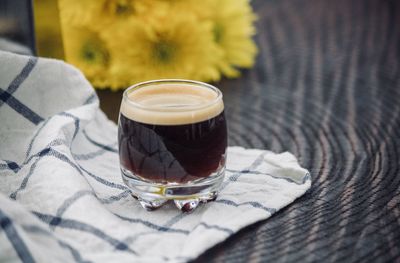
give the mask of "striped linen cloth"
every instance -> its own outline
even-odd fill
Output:
[[[92,87],[79,71],[61,61],[16,55],[0,51],[0,253],[0,262],[91,262],[185,262],[198,256],[207,249],[224,240],[245,226],[267,218],[305,193],[312,183],[308,171],[300,167],[295,157],[289,153],[276,154],[269,151],[234,147],[228,149],[227,171],[220,195],[216,201],[200,206],[191,214],[183,214],[171,204],[152,212],[145,211],[136,200],[131,197],[130,191],[123,183],[120,175],[117,145],[117,128],[99,108],[99,102]]]

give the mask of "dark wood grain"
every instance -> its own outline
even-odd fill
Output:
[[[259,16],[257,40],[260,51],[255,68],[245,72],[240,79],[223,81],[215,84],[223,90],[227,110],[231,145],[269,149],[277,152],[290,151],[298,157],[302,165],[311,170],[313,181],[312,188],[307,194],[269,219],[247,228],[200,256],[195,262],[320,262],[400,262],[400,62],[400,1],[372,1],[271,0],[259,0],[251,2]],[[112,118],[116,118],[121,94],[101,91],[99,95],[104,109]]]

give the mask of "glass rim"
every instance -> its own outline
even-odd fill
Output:
[[[123,93],[123,103],[126,103],[134,107],[139,108],[145,110],[152,110],[156,111],[163,110],[183,111],[200,109],[209,107],[214,105],[222,100],[223,95],[221,91],[216,87],[210,84],[199,81],[183,79],[158,79],[156,80],[151,80],[138,83],[131,86],[126,89]],[[138,103],[134,101],[129,98],[128,94],[134,91],[147,86],[162,84],[168,84],[166,83],[175,84],[188,84],[197,87],[206,88],[211,90],[217,94],[215,98],[205,103],[197,105],[193,105],[185,107],[174,108],[166,106],[149,105],[145,105]]]

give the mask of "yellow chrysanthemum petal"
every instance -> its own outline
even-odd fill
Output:
[[[166,12],[164,7],[166,3],[163,4],[160,0],[59,0],[61,18],[70,24],[87,26],[96,29],[100,30],[107,26],[117,21],[123,21],[132,17],[137,17],[141,16],[144,21],[148,17],[155,17],[159,14],[165,14]]]
[[[194,79],[206,81],[218,80],[220,75],[216,66],[221,54],[212,38],[211,24],[206,22],[201,22],[197,20],[192,16],[187,16],[182,15],[159,17],[155,20],[149,20],[145,23],[141,20],[136,19],[127,21],[116,26],[111,30],[107,30],[103,32],[104,37],[109,40],[112,49],[119,52],[115,52],[115,61],[111,70],[113,77],[117,78],[128,79],[133,83],[146,80],[158,78],[179,78]]]
[[[88,79],[95,85],[100,87],[105,86],[107,79],[107,73],[110,63],[110,53],[105,42],[100,37],[96,32],[84,27],[69,26],[67,27],[63,27],[63,38],[66,61],[80,68]]]
[[[255,56],[257,53],[257,48],[252,39],[252,37],[255,33],[255,29],[253,23],[256,18],[252,10],[248,0],[203,0],[203,4],[207,6],[207,10],[201,16],[212,21],[213,23],[214,40],[223,51],[224,53],[223,59],[219,62],[220,70],[228,77],[237,77],[239,73],[236,67],[241,67],[248,68],[253,66]]]
[[[106,0],[60,0],[58,1],[59,7],[61,20],[67,25],[71,24],[78,25],[90,25],[92,21],[93,15],[101,12],[102,6],[108,1]]]

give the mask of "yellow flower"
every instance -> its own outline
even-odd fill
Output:
[[[61,20],[67,25],[71,24],[78,25],[89,25],[92,21],[93,15],[100,12],[104,3],[108,0],[59,0],[58,3],[60,12]]]
[[[170,14],[180,14],[182,13],[191,14],[199,18],[205,18],[209,17],[212,11],[210,10],[208,5],[203,3],[203,1],[195,0],[157,0],[159,1],[168,4],[168,6]]]
[[[85,25],[92,28],[95,28],[100,30],[114,22],[120,20],[124,20],[130,17],[142,15],[143,17],[152,16],[160,12],[164,13],[163,9],[158,0],[59,0],[60,12],[63,19],[68,22],[77,25]]]
[[[164,78],[178,78],[193,79],[205,81],[218,81],[221,77],[221,73],[228,77],[235,77],[240,75],[238,68],[247,68],[253,65],[257,49],[252,39],[255,29],[253,24],[255,17],[248,0],[89,0],[59,0],[60,11],[66,60],[80,68],[95,87],[124,88],[131,84],[144,80]]]
[[[162,4],[159,0],[106,0],[102,5],[101,11],[94,15],[94,23],[104,21],[108,23],[112,23],[118,21],[124,22],[128,19],[132,17],[141,17],[141,19],[145,19],[148,17],[154,17],[160,14],[165,14],[166,4]]]
[[[219,64],[220,69],[227,77],[236,77],[241,73],[235,68],[238,67],[249,68],[253,66],[255,56],[257,52],[257,48],[252,39],[252,37],[255,33],[255,29],[253,23],[256,18],[252,10],[248,0],[203,0],[203,4],[207,6],[206,11],[200,15],[212,21],[213,25],[214,40],[224,52],[224,55]]]
[[[216,66],[221,54],[213,39],[211,24],[206,22],[197,21],[193,16],[181,14],[176,14],[157,18],[154,20],[150,19],[146,21],[135,19],[123,22],[108,30],[104,31],[105,38],[109,40],[110,46],[115,52],[115,62],[111,70],[111,74],[116,78],[128,80],[132,83],[151,79],[162,78],[177,78],[194,79],[206,81],[217,80],[220,78],[220,74]]]
[[[81,69],[87,78],[97,87],[103,87],[107,86],[107,77],[108,71],[111,61],[110,52],[106,44],[97,33],[85,27],[69,26],[63,25],[63,41],[66,61],[76,66]]]

